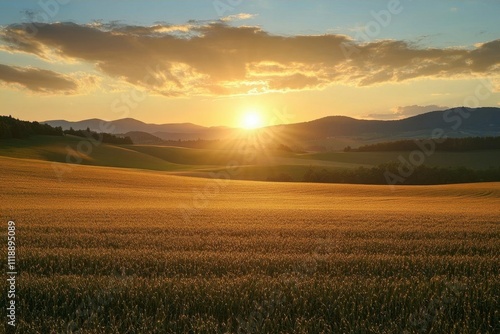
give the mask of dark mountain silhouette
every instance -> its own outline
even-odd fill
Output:
[[[74,122],[62,120],[57,120],[45,121],[44,123],[54,126],[61,126],[65,131],[71,127],[76,130],[82,130],[88,128],[93,131],[101,132],[106,129],[109,133],[120,134],[135,131],[147,132],[153,134],[157,132],[176,133],[197,133],[207,128],[205,127],[189,123],[157,124],[150,124],[131,118],[122,119],[111,121],[106,121],[99,119],[91,119]]]
[[[331,116],[308,122],[276,126],[274,130],[292,138],[311,139],[317,139],[342,136],[358,136],[391,137],[405,134],[410,137],[424,135],[430,136],[435,128],[442,129],[445,133],[457,136],[480,135],[491,135],[500,133],[500,108],[484,108],[470,109],[461,107],[442,111],[435,111],[399,120],[382,121],[378,120],[361,120],[343,116]]]
[[[93,131],[102,132],[107,132],[115,134],[126,134],[130,132],[139,132],[148,133],[165,140],[192,140],[203,139],[208,140],[223,139],[228,137],[240,130],[223,126],[207,127],[189,123],[148,124],[132,118],[128,118],[111,121],[106,121],[96,118],[74,122],[63,120],[53,120],[42,122],[54,126],[60,126],[64,131],[72,128],[76,130],[84,130],[88,128]]]
[[[494,136],[500,134],[500,108],[489,107],[483,108],[468,108],[460,107],[442,111],[435,111],[399,120],[388,120],[390,121],[356,119],[344,116],[331,116],[307,122],[274,126],[260,129],[261,133],[296,141],[313,140],[342,137],[359,137],[384,140],[393,139],[430,137],[433,130],[437,128],[442,129],[447,136],[454,137],[481,136]],[[125,134],[131,132],[145,132],[165,140],[194,140],[201,139],[205,140],[226,139],[236,134],[241,130],[227,127],[204,127],[190,123],[174,124],[149,124],[130,118],[107,122],[97,119],[91,119],[78,122],[70,122],[62,120],[49,121],[43,122],[53,126],[61,126],[64,130],[72,127],[76,130],[89,128],[95,131],[102,131],[102,123],[105,127],[103,131],[117,134]]]

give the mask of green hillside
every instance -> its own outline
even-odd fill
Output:
[[[190,165],[225,165],[232,160],[243,160],[243,155],[239,153],[226,150],[198,149],[178,147],[147,145],[130,145],[126,148],[142,154],[146,154],[153,157],[172,163]]]
[[[268,149],[259,151],[250,149],[246,150],[238,147],[229,147],[225,149],[201,149],[167,146],[143,145],[131,145],[126,148],[153,156],[172,163],[190,165],[215,166],[225,166],[229,163],[236,162],[241,165],[250,165],[254,164],[261,165],[265,165],[276,164],[275,159],[291,157],[295,157],[295,154],[278,150],[274,150]]]
[[[500,150],[487,150],[483,151],[461,152],[436,152],[426,158],[424,164],[433,167],[456,167],[461,166],[474,169],[486,169],[490,167],[496,167],[500,166]],[[411,151],[403,152],[332,152],[318,153],[298,155],[297,158],[308,160],[317,160],[334,162],[375,166],[392,161],[397,161],[399,156],[401,156],[408,161]]]
[[[306,172],[313,166],[318,170],[325,169],[329,171],[362,167],[371,167],[397,160],[400,155],[408,160],[411,152],[336,152],[300,154],[275,150],[249,150],[245,151],[234,149],[197,149],[176,147],[145,145],[118,145],[103,144],[95,145],[85,139],[68,135],[64,136],[34,136],[24,139],[0,139],[0,156],[60,162],[68,162],[88,165],[144,169],[174,172],[185,175],[203,177],[212,177],[211,173],[223,170],[229,165],[237,166],[238,172],[231,175],[231,179],[287,181],[302,181]],[[437,152],[426,158],[425,165],[433,167],[464,167],[472,169],[486,169],[500,166],[500,151],[495,150],[487,151],[457,152]]]
[[[183,169],[187,167],[174,164],[150,155],[135,151],[125,147],[106,144],[94,145],[89,141],[80,137],[68,136],[61,137],[57,136],[34,136],[24,139],[8,139],[0,140],[0,155],[10,157],[28,159],[33,159],[60,162],[66,162],[79,163],[84,165],[107,166],[169,171]],[[77,147],[81,148],[80,153],[78,153]]]

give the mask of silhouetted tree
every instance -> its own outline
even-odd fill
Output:
[[[401,177],[402,182],[398,184],[414,185],[435,184],[463,183],[478,182],[496,182],[500,181],[500,167],[491,167],[485,170],[476,170],[463,167],[448,168],[440,167],[431,167],[424,165],[415,168],[412,174],[405,178]],[[311,167],[306,171],[303,177],[303,182],[334,183],[373,184],[387,184],[387,180],[385,176],[386,171],[394,175],[399,175],[399,163],[392,162],[369,168],[361,167],[353,169],[343,169],[327,170],[323,168],[317,170]]]
[[[500,149],[500,137],[467,137],[465,138],[448,138],[442,142],[438,143],[437,140],[433,142],[436,151],[462,151],[479,150]],[[346,152],[354,151],[359,152],[369,152],[392,151],[409,151],[418,149],[427,142],[428,143],[433,139],[420,139],[416,140],[403,140],[391,142],[385,142],[367,145],[362,146],[356,149],[352,149],[349,145],[343,150]]]
[[[0,116],[0,138],[25,138],[31,135],[53,135],[58,136],[62,135],[62,127],[53,127],[47,124],[43,124],[36,122],[22,121],[14,118],[10,116]]]
[[[115,135],[107,133],[99,133],[92,131],[88,128],[85,130],[75,130],[70,127],[70,129],[63,132],[67,134],[87,138],[91,138],[97,141],[104,143],[114,144],[121,145],[134,144],[131,138],[127,136],[126,137],[122,137]]]

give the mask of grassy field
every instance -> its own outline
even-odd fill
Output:
[[[66,162],[77,163],[85,165],[106,166],[129,168],[135,168],[166,171],[171,170],[187,169],[188,166],[178,165],[153,156],[132,150],[126,147],[99,143],[98,145],[84,138],[72,136],[56,137],[58,136],[33,136],[25,139],[6,139],[0,140],[0,155],[3,156],[27,159],[33,159],[57,162]]]
[[[487,150],[485,151],[459,152],[450,152],[438,151],[427,157],[423,164],[434,167],[456,167],[461,166],[473,169],[487,169],[490,167],[496,167],[500,165],[500,150]],[[301,155],[297,157],[308,160],[331,161],[341,163],[346,163],[354,165],[368,165],[375,166],[393,161],[397,161],[399,156],[404,157],[407,161],[411,152],[327,152],[325,153],[317,153]]]
[[[131,145],[126,147],[131,150],[150,155],[172,163],[188,165],[214,165],[225,166],[231,161],[237,161],[241,164],[255,164],[259,165],[272,164],[275,159],[279,159],[285,157],[294,157],[294,154],[275,150],[268,150],[258,153],[255,151],[235,148],[231,147],[227,149],[200,149],[165,146],[142,145]]]
[[[235,178],[251,180],[264,180],[277,174],[285,173],[300,181],[308,168],[312,166],[329,169],[344,168],[371,167],[397,160],[400,155],[407,159],[411,152],[336,152],[301,154],[276,150],[228,149],[197,149],[176,147],[145,145],[130,145],[120,146],[104,144],[96,145],[83,138],[71,136],[60,137],[44,136],[34,136],[27,139],[0,140],[0,156],[61,162],[76,162],[86,165],[131,168],[164,171],[187,172],[191,175],[205,176],[207,170],[217,170],[235,162],[242,167],[242,172]],[[474,169],[483,169],[500,166],[500,151],[475,151],[473,152],[436,152],[425,160],[425,165],[441,167],[456,167],[461,166]]]
[[[173,176],[163,172],[75,165],[61,180],[57,178],[50,162],[0,157],[2,167],[0,200],[1,232],[5,236],[8,219],[16,220],[19,274],[18,281],[18,333],[496,333],[500,330],[500,267],[500,223],[499,219],[500,183],[435,186],[396,187],[394,191],[387,186],[247,182]],[[6,258],[6,248],[2,247],[1,255]],[[5,285],[0,296],[6,298]]]

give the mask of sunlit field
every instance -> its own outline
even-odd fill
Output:
[[[0,296],[4,319],[1,334],[500,334],[500,34],[499,25],[500,1],[322,0],[218,0],[166,1],[66,0],[0,1],[0,248],[3,270]]]
[[[1,220],[16,219],[18,250],[18,333],[398,333],[498,333],[500,329],[500,268],[500,183],[458,185],[397,187],[393,190],[388,186],[346,185],[219,180],[173,176],[161,172],[76,165],[59,182],[50,162],[1,157]]]

